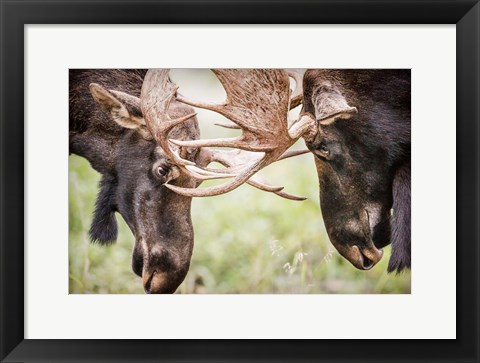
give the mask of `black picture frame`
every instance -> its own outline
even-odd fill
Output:
[[[0,358],[2,362],[93,362],[182,361],[273,362],[280,361],[293,362],[314,361],[339,362],[479,362],[479,184],[480,19],[480,5],[478,0],[444,1],[352,1],[293,1],[217,1],[211,0],[143,1],[73,1],[64,0],[36,1],[0,0],[1,28],[1,105],[0,139],[1,145],[0,172],[0,256],[1,260],[0,321]],[[457,178],[457,339],[450,340],[169,340],[24,340],[24,122],[24,24],[234,24],[456,24],[457,108],[456,126]],[[449,268],[439,261],[438,268]],[[433,130],[436,120],[430,120]]]

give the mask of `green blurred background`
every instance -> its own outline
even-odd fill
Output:
[[[387,246],[383,260],[370,271],[359,271],[339,255],[328,240],[319,206],[318,183],[312,155],[308,154],[279,162],[266,168],[261,174],[272,184],[285,186],[285,190],[291,193],[308,197],[307,201],[299,202],[283,199],[273,194],[259,191],[247,184],[223,196],[192,199],[192,216],[195,233],[195,245],[190,270],[185,280],[176,293],[247,293],[251,294],[272,293],[345,293],[349,294],[378,293],[411,293],[411,276],[409,271],[398,275],[385,273],[391,249]],[[119,236],[116,244],[107,247],[91,244],[88,235],[100,177],[83,158],[71,154],[69,161],[69,293],[143,293],[142,280],[131,270],[131,257],[134,241],[132,233],[118,213]],[[171,76],[185,96],[206,101],[221,101],[224,97],[223,89],[210,71],[203,70],[172,70]],[[209,111],[197,110],[203,138],[229,136],[238,132],[213,126],[214,122],[224,121],[220,116]],[[291,112],[290,118],[294,119],[298,113],[298,108]],[[301,139],[294,148],[305,148]],[[210,185],[204,182],[201,187]]]

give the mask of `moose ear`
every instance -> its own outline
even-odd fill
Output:
[[[115,205],[114,203],[116,190],[114,181],[107,177],[103,176],[100,182],[100,191],[97,197],[92,223],[89,231],[89,235],[92,242],[97,242],[103,245],[113,244],[116,241],[118,233],[118,227],[115,215]]]
[[[151,135],[146,126],[145,120],[143,118],[139,109],[139,104],[140,102],[136,97],[128,95],[122,92],[114,91],[110,91],[95,83],[91,83],[89,86],[91,94],[98,104],[99,103],[107,112],[109,112],[113,120],[119,125],[125,128],[132,129],[137,129],[144,138],[149,140],[152,139]],[[139,110],[135,111],[136,107]]]
[[[322,125],[327,125],[332,123],[337,119],[348,119],[358,112],[356,107],[351,107],[343,95],[334,87],[328,82],[326,82],[316,89],[312,96],[312,100],[315,108],[315,112],[316,120]]]

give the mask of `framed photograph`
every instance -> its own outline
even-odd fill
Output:
[[[2,1],[1,82],[1,263],[0,358],[2,362],[79,361],[334,361],[434,361],[479,362],[478,276],[478,166],[480,6],[477,1],[449,2],[243,2],[173,2],[88,1],[24,2]]]

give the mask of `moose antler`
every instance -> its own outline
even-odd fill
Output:
[[[146,75],[141,90],[141,108],[148,128],[152,135],[165,152],[166,156],[170,161],[179,166],[190,165],[195,165],[195,163],[184,159],[179,156],[177,152],[173,151],[167,138],[168,135],[173,128],[179,124],[188,120],[196,115],[196,113],[187,114],[173,119],[170,116],[169,110],[171,102],[175,96],[178,87],[171,82],[168,77],[169,69],[158,69],[156,70],[149,70]]]
[[[287,69],[286,71],[289,76],[295,80],[295,88],[292,93],[290,97],[290,109],[292,109],[296,107],[302,103],[303,99],[303,77],[305,73],[305,69]]]
[[[298,89],[290,96],[289,77],[286,71],[278,69],[266,70],[230,70],[212,70],[224,87],[227,97],[223,104],[210,104],[188,100],[177,93],[178,87],[168,79],[168,70],[148,70],[141,92],[142,110],[149,130],[171,160],[191,176],[200,180],[234,177],[233,180],[222,185],[199,189],[182,188],[169,184],[165,186],[180,194],[190,196],[213,196],[228,192],[246,182],[256,187],[290,199],[305,199],[282,192],[283,187],[275,187],[264,183],[254,176],[259,170],[276,161],[309,151],[291,152],[286,151],[316,122],[309,116],[304,116],[289,128],[287,117],[292,101],[298,102]],[[190,141],[168,140],[168,134],[172,128],[194,116],[194,113],[171,119],[168,112],[171,101],[176,97],[177,101],[193,106],[211,110],[222,114],[244,131],[240,137]],[[224,169],[203,168],[183,159],[171,148],[171,144],[181,147],[200,148],[207,162],[216,161],[224,165]],[[229,147],[237,150],[223,151],[209,149],[209,147]],[[302,85],[297,79],[297,89]]]

